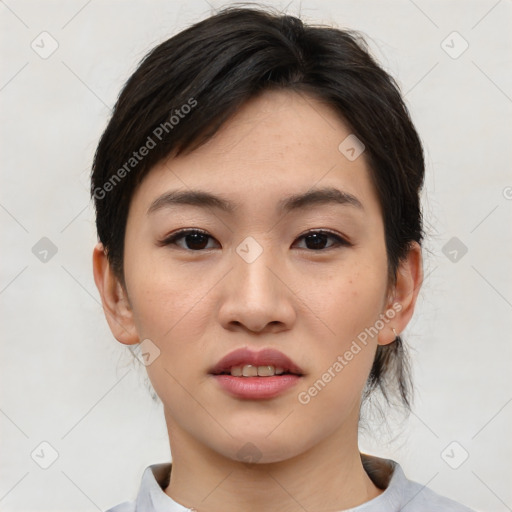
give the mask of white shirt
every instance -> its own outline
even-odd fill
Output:
[[[408,480],[399,464],[391,460],[361,454],[363,465],[367,473],[378,488],[385,489],[383,493],[371,500],[354,508],[338,512],[476,512],[469,508],[445,497],[439,495],[421,484]],[[190,509],[176,502],[164,492],[169,482],[172,463],[150,465],[145,469],[136,501],[122,503],[105,512],[189,512]]]

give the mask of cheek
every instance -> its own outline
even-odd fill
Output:
[[[197,384],[197,371],[190,371],[201,368],[205,342],[204,333],[208,331],[212,319],[211,312],[212,305],[204,297],[207,293],[209,287],[205,284],[194,283],[190,278],[184,279],[178,272],[162,273],[154,269],[149,275],[139,275],[137,279],[133,279],[134,303],[134,316],[136,325],[141,338],[147,338],[153,341],[160,351],[158,358],[146,368],[149,377],[155,390],[173,416],[180,417],[180,411],[191,409],[190,396],[185,390],[194,388]],[[201,414],[200,409],[193,414]]]
[[[362,261],[355,261],[352,265],[345,265],[337,274],[331,274],[323,280],[322,286],[313,286],[313,280],[309,287],[310,293],[305,297],[313,311],[317,312],[330,332],[337,348],[342,348],[366,328],[374,324],[382,310],[385,301],[387,286],[386,266],[379,264],[366,264]]]
[[[306,390],[305,402],[311,397],[311,403],[332,403],[335,408],[345,410],[355,403],[363,389],[375,355],[377,338],[374,327],[379,319],[385,299],[387,284],[385,265],[366,265],[361,260],[345,270],[329,277],[322,288],[314,288],[314,292],[308,295],[309,304],[312,310],[317,312],[326,328],[322,330],[326,335],[316,336],[318,349],[316,353],[317,365],[307,384],[314,387]]]
[[[208,316],[204,310],[205,306],[203,299],[214,282],[206,275],[196,272],[191,275],[190,271],[185,271],[178,265],[170,265],[168,261],[164,261],[140,254],[135,258],[126,257],[126,281],[133,309],[134,318],[138,332],[142,336],[166,343],[183,335],[183,331],[186,327],[186,337],[193,340],[193,332],[189,329],[198,330]]]
[[[346,276],[339,275],[336,279],[331,278],[322,293],[316,293],[308,297],[316,304],[309,304],[318,311],[325,325],[329,327],[326,335],[317,338],[318,351],[315,352],[315,368],[299,391],[298,402],[309,419],[320,416],[325,419],[323,428],[328,429],[345,420],[349,411],[356,410],[374,359],[376,348],[376,334],[371,329],[379,318],[386,289],[386,281],[377,267],[365,267]]]

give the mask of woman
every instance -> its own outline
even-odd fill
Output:
[[[397,462],[359,453],[357,436],[362,402],[376,390],[389,399],[396,392],[407,409],[411,403],[407,361],[400,335],[412,317],[422,278],[422,224],[419,194],[425,177],[422,145],[393,79],[375,63],[357,34],[332,28],[305,26],[299,19],[256,9],[229,8],[189,28],[150,51],[124,87],[95,155],[91,189],[95,200],[99,241],[93,254],[94,274],[110,329],[120,343],[137,346],[153,387],[163,404],[173,462],[147,467],[136,501],[115,506],[111,511],[342,511],[469,511],[463,506],[407,479]]]

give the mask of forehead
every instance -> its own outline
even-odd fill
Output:
[[[348,127],[334,110],[311,96],[287,91],[267,91],[243,105],[236,114],[226,121],[216,134],[204,144],[192,152],[164,160],[151,169],[132,199],[137,208],[148,210],[156,197],[169,190],[201,189],[230,198],[242,208],[246,205],[266,207],[273,203],[282,203],[282,197],[322,187],[335,187],[358,198],[366,207],[378,202],[369,175],[364,153],[355,159],[349,159],[339,148],[348,137],[353,136]]]

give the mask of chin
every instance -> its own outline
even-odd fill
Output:
[[[291,459],[299,455],[302,451],[299,440],[290,435],[280,436],[272,434],[269,438],[268,434],[273,428],[269,428],[263,435],[260,430],[252,436],[247,434],[234,440],[227,456],[232,460],[242,462],[249,465],[256,465],[278,463]]]

